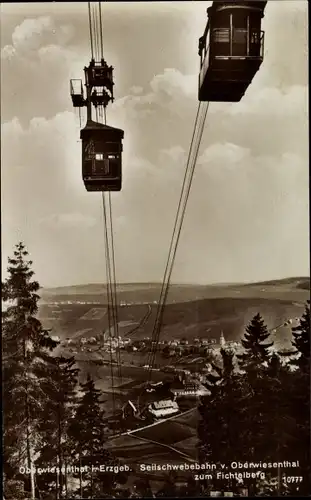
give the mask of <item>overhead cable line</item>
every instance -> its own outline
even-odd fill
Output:
[[[188,201],[197,159],[209,104],[208,102],[202,103],[200,102],[198,108],[188,156],[184,178],[176,216],[168,257],[163,279],[152,337],[152,342],[148,361],[149,369],[148,380],[150,381],[152,377],[152,372],[156,357],[160,333],[163,321],[163,317],[169,289],[171,276],[176,256],[179,241]]]
[[[89,1],[88,3],[88,7],[89,25],[90,35],[91,53],[91,58],[94,59],[94,50],[93,43],[92,26],[92,22],[91,9],[91,5]]]
[[[109,191],[108,198],[108,208],[106,204],[105,192],[102,192],[102,202],[104,229],[106,268],[107,307],[110,350],[110,363],[111,381],[113,404],[113,412],[115,415],[115,394],[114,357],[113,355],[115,346],[116,352],[117,375],[121,380],[121,367],[118,322],[118,315],[116,277],[116,268],[114,250],[113,225],[111,196]],[[98,61],[103,58],[103,30],[101,2],[95,5],[88,2],[91,48],[92,59]],[[100,105],[95,106],[97,122],[103,122],[106,126],[106,111],[105,106]],[[112,345],[115,337],[116,345]]]

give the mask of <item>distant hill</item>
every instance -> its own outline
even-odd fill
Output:
[[[310,290],[310,278],[284,278],[286,279],[244,284],[217,284],[207,285],[185,284],[170,284],[167,301],[169,303],[177,303],[186,301],[199,300],[207,298],[230,296],[264,296],[268,293],[279,298],[289,298],[297,290]],[[44,288],[40,290],[41,297],[43,302],[60,301],[80,301],[99,302],[105,304],[107,301],[107,292],[105,284],[88,284],[54,288]],[[132,303],[145,302],[151,303],[159,299],[162,284],[158,283],[125,283],[121,284],[117,284],[117,292],[119,301],[134,302]]]
[[[196,285],[171,285],[163,320],[161,335],[163,339],[188,337],[187,338],[203,337],[218,338],[222,329],[227,340],[236,340],[241,336],[248,321],[258,312],[262,314],[269,328],[274,328],[290,318],[300,317],[304,309],[304,305],[310,294],[303,286],[310,282],[307,278],[290,278],[260,283],[204,286]],[[105,285],[93,284],[47,290],[43,290],[39,316],[46,328],[52,328],[54,334],[63,337],[93,336],[109,328],[106,306]],[[120,336],[129,335],[133,338],[151,337],[158,305],[153,302],[158,300],[161,284],[146,284],[123,284],[118,286],[118,301],[123,304],[118,310]],[[276,340],[281,343],[286,343],[290,336],[290,328],[281,328],[276,335]],[[148,321],[142,321],[146,316]],[[144,325],[139,327],[140,322]]]
[[[291,278],[287,278],[275,280],[265,281],[253,283],[249,283],[243,286],[270,286],[268,287],[275,286],[287,286],[300,289],[299,288],[303,289],[310,290],[310,278],[304,277],[289,277]]]
[[[297,288],[305,290],[309,290],[310,292],[310,280],[302,280],[297,286]]]
[[[42,288],[43,294],[54,295],[70,295],[75,294],[79,295],[84,294],[101,294],[106,292],[106,283],[91,283],[89,284],[82,284],[66,286],[50,288]],[[160,283],[118,283],[117,285],[119,292],[128,291],[134,291],[144,289],[148,289],[159,288]]]

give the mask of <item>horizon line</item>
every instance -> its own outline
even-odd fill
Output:
[[[266,283],[275,281],[298,280],[311,280],[310,276],[287,276],[282,278],[277,278],[265,279],[246,281],[224,282],[199,283],[193,282],[173,282],[168,286],[212,286],[235,285],[255,284]],[[88,283],[80,283],[64,285],[42,286],[39,288],[42,290],[50,290],[60,288],[73,288],[77,287],[98,286],[107,286],[107,282],[90,282]],[[116,282],[116,286],[129,285],[162,285],[162,281],[126,281],[122,282]]]

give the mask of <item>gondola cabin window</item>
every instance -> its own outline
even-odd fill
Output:
[[[215,13],[211,22],[213,26],[212,31],[213,57],[235,57],[260,56],[261,34],[261,29],[260,18],[257,11],[253,11],[249,8],[237,7],[233,9],[225,9]]]
[[[220,56],[229,56],[230,54],[230,29],[228,28],[217,28],[219,29],[214,29],[213,34],[213,39],[214,45],[215,55]]]
[[[238,9],[231,14],[232,18],[231,27],[232,25],[232,57],[244,57],[248,55],[248,43],[249,23],[249,19],[248,10]]]
[[[216,19],[217,20],[216,27],[212,30],[213,36],[212,34],[213,51],[215,56],[230,56],[230,35],[231,17],[229,12],[225,10],[218,13]]]
[[[109,175],[110,173],[109,162],[109,158],[105,157],[103,153],[97,153],[95,156],[96,166],[95,171],[96,175]]]

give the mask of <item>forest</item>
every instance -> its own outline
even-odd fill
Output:
[[[238,355],[227,346],[221,350],[221,362],[213,365],[207,384],[210,394],[199,401],[198,444],[198,461],[220,464],[268,462],[279,466],[265,469],[265,478],[219,479],[196,481],[191,476],[182,487],[176,483],[174,474],[170,475],[160,490],[153,492],[148,480],[141,478],[129,487],[129,470],[111,453],[103,450],[103,445],[107,439],[107,424],[101,403],[102,395],[89,375],[84,383],[79,382],[79,373],[74,357],[56,356],[53,352],[58,345],[50,333],[38,319],[39,286],[26,246],[21,242],[16,245],[12,258],[8,260],[8,276],[2,284],[2,321],[3,427],[3,499],[8,500],[32,500],[121,498],[180,497],[209,496],[211,491],[232,492],[234,496],[240,496],[243,489],[251,496],[286,496],[309,495],[311,490],[310,457],[310,300],[296,327],[292,327],[292,349],[278,352],[274,347],[264,320],[258,312],[246,327],[242,341],[244,352]],[[287,479],[294,476],[300,478],[295,483]],[[297,468],[285,466],[295,463]]]

